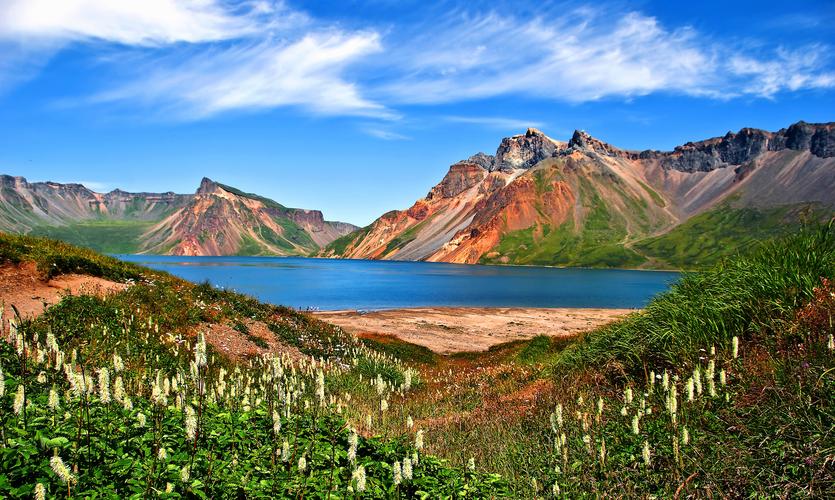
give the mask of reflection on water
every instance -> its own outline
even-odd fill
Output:
[[[294,257],[203,257],[120,255],[119,258],[169,272],[193,282],[209,281],[213,285],[246,293],[265,301],[300,308],[314,307],[324,310],[353,309],[376,309],[431,306],[601,307],[636,308],[644,306],[652,296],[664,290],[678,277],[678,273],[619,270],[565,269],[538,267],[491,266],[414,262],[320,259]]]

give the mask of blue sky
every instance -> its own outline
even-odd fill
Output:
[[[364,225],[389,209],[407,207],[443,177],[449,165],[478,151],[493,153],[501,138],[534,126],[563,141],[580,128],[623,149],[665,149],[747,126],[776,130],[799,120],[835,121],[835,2],[824,0],[792,3],[752,1],[723,2],[433,2],[401,0],[281,2],[266,0],[0,0],[0,171],[34,180],[77,181],[99,190],[194,192],[203,175],[289,205],[323,210],[326,217]]]

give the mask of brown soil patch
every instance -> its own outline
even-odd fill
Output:
[[[447,308],[422,308],[391,310],[362,313],[355,311],[318,312],[314,315],[321,320],[335,324],[358,336],[378,335],[395,337],[408,342],[424,346],[439,354],[449,354],[459,352],[484,351],[492,346],[512,341],[532,338],[539,335],[560,336],[570,336],[595,328],[633,312],[629,309],[532,308],[487,308],[451,307]]]
[[[128,285],[100,278],[76,274],[65,274],[48,281],[43,279],[33,262],[27,262],[19,265],[7,264],[0,266],[0,301],[3,305],[5,315],[11,314],[11,305],[15,306],[23,317],[40,315],[46,307],[59,302],[64,295],[93,294],[102,296],[124,290]]]
[[[206,341],[228,358],[239,360],[248,357],[257,356],[271,352],[289,355],[292,359],[297,360],[305,356],[298,349],[278,341],[274,333],[269,329],[265,323],[258,321],[248,320],[244,323],[249,331],[249,336],[233,328],[232,324],[203,324],[202,328],[206,333]],[[260,347],[254,342],[256,337],[267,343],[268,347]]]

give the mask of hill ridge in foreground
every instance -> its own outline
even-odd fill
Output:
[[[828,220],[835,212],[835,123],[809,124],[801,121],[776,132],[747,128],[723,136],[685,144],[670,151],[624,151],[578,129],[568,142],[555,141],[536,129],[501,140],[495,155],[480,153],[452,165],[443,179],[409,209],[389,211],[366,227],[332,242],[319,255],[333,257],[499,264],[528,264],[595,267],[646,268],[697,268],[707,266],[752,242],[793,231],[802,220]],[[687,229],[703,219],[724,221],[695,235]],[[691,247],[710,249],[693,259]],[[753,218],[760,222],[755,227],[745,223]]]

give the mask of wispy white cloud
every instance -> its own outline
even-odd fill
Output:
[[[47,41],[101,40],[129,45],[157,45],[178,42],[193,43],[228,39],[250,34],[259,29],[258,15],[266,13],[273,8],[266,3],[252,4],[244,15],[236,15],[219,2],[212,0],[152,0],[132,1],[92,0],[5,0],[0,6],[0,37],[10,39],[29,39]]]
[[[341,75],[347,66],[380,49],[379,36],[373,32],[357,32],[327,31],[307,34],[297,40],[272,39],[214,49],[183,58],[179,55],[160,60],[155,58],[133,65],[134,73],[130,83],[93,96],[93,102],[141,102],[163,107],[164,112],[182,119],[202,118],[225,111],[270,108],[282,106],[298,106],[319,114],[356,115],[389,118],[395,116],[382,106],[363,97],[356,84],[344,80]]]
[[[390,130],[373,126],[361,127],[361,131],[368,135],[382,140],[393,141],[410,140],[410,137]]]
[[[325,22],[274,0],[0,0],[0,92],[33,76],[55,54],[70,45],[83,45],[98,63],[95,90],[63,100],[77,104],[125,105],[174,119],[201,119],[231,111],[297,107],[314,114],[372,117],[387,120],[398,118],[397,107],[432,105],[507,96],[577,103],[609,98],[626,99],[656,93],[674,93],[722,100],[748,95],[771,99],[783,92],[835,88],[831,46],[823,44],[790,48],[752,49],[738,40],[716,39],[687,26],[665,26],[656,17],[611,6],[588,6],[571,9],[542,7],[532,12],[446,9],[439,17],[434,10],[424,23],[416,16],[387,25]],[[517,129],[541,124],[511,118],[452,116],[446,120],[494,128]],[[376,126],[377,137],[399,138],[385,126]]]
[[[520,119],[508,117],[482,116],[445,116],[444,120],[455,123],[473,124],[489,128],[505,130],[519,130],[531,127],[537,128],[541,128],[545,126],[544,122]]]
[[[745,47],[714,41],[688,26],[673,28],[664,27],[656,18],[635,12],[613,14],[610,9],[585,7],[544,17],[516,17],[491,13],[475,15],[456,13],[426,29],[418,30],[409,42],[393,49],[391,60],[400,62],[401,75],[377,89],[385,98],[408,103],[434,104],[507,95],[544,98],[570,102],[585,102],[610,97],[629,98],[659,92],[667,92],[724,99],[742,94],[770,97],[777,91],[832,87],[833,72],[827,69],[829,48],[822,45],[803,48],[801,53],[788,55],[778,50],[773,54],[745,55]]]

